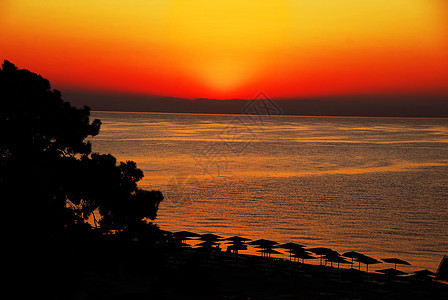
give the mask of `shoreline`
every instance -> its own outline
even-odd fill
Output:
[[[284,117],[293,118],[297,117],[302,118],[335,118],[346,119],[344,118],[353,119],[414,119],[418,120],[433,119],[448,120],[448,116],[446,117],[415,116],[367,116],[345,115],[318,115],[296,114],[289,114],[267,115],[260,114],[254,115],[250,115],[243,113],[218,113],[196,112],[177,112],[155,111],[134,111],[112,110],[92,110],[91,113],[107,113],[118,114],[122,113],[127,114],[155,114],[178,115],[186,115],[227,116],[235,116],[258,117],[265,117],[273,118]]]

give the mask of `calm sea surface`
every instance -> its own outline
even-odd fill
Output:
[[[166,198],[160,207],[156,223],[166,230],[189,230],[200,233],[212,232],[222,235],[240,235],[254,239],[263,238],[284,242],[296,242],[310,247],[325,246],[341,252],[355,250],[377,258],[396,257],[410,261],[413,266],[404,270],[427,268],[435,271],[442,257],[448,250],[448,119],[419,119],[263,116],[256,117],[229,115],[134,113],[92,112],[93,117],[104,121],[100,135],[92,139],[94,152],[114,154],[120,161],[134,160],[145,173],[141,188],[162,190]],[[376,269],[391,267],[385,263],[372,267]]]

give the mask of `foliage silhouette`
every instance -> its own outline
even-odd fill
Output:
[[[143,178],[143,173],[133,161],[117,164],[116,158],[109,154],[92,154],[91,144],[86,139],[97,135],[100,131],[101,121],[97,119],[89,121],[90,111],[89,107],[77,108],[63,100],[60,92],[51,88],[49,81],[38,75],[27,70],[18,69],[15,65],[5,60],[0,71],[0,189],[3,203],[12,204],[11,211],[19,211],[22,217],[20,223],[35,233],[39,233],[40,238],[60,239],[68,229],[78,226],[88,227],[86,220],[97,212],[100,216],[99,225],[102,230],[136,230],[138,224],[145,224],[148,219],[155,219],[159,204],[163,199],[161,192],[141,190],[136,184]]]

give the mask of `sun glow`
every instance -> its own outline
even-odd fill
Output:
[[[168,41],[181,57],[179,64],[182,65],[197,77],[199,81],[220,91],[236,89],[254,78],[265,60],[282,47],[286,41],[286,32],[288,28],[289,17],[287,1],[260,1],[256,3],[233,0],[225,1],[208,1],[204,0],[184,1],[173,1],[169,14],[169,37]]]
[[[38,71],[47,77],[59,87],[122,91],[177,96],[220,98],[233,97],[248,98],[262,89],[274,97],[370,93],[448,93],[448,11],[446,2],[439,0],[381,0],[375,1],[341,0],[337,1],[321,0],[262,0],[258,2],[194,0],[151,1],[133,0],[127,2],[98,0],[94,1],[19,0],[1,2],[2,16],[0,23],[0,57],[14,61],[18,65]]]

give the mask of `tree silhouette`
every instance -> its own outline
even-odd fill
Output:
[[[61,236],[65,229],[82,224],[96,211],[101,215],[99,223],[103,229],[126,229],[130,230],[147,219],[154,219],[163,196],[159,191],[145,191],[138,188],[136,183],[143,178],[143,173],[133,161],[118,164],[112,155],[91,153],[91,144],[85,138],[96,136],[100,131],[101,121],[97,119],[90,122],[90,111],[89,107],[77,108],[63,100],[60,92],[51,88],[49,81],[38,75],[27,70],[18,69],[15,65],[5,60],[0,71],[0,188],[2,202],[12,206],[9,212],[17,212],[21,217],[16,219],[34,233],[50,237]]]

